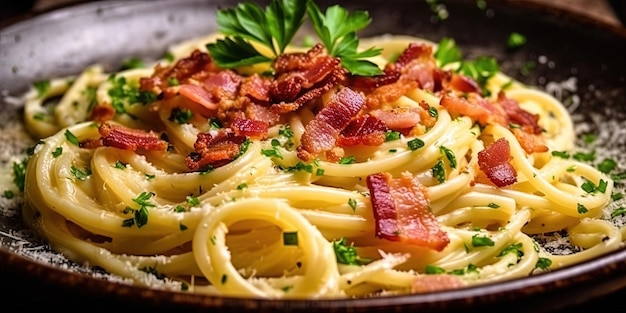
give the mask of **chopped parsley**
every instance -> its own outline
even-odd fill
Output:
[[[67,141],[74,145],[79,146],[80,143],[79,142],[78,138],[68,129],[67,128],[64,134]]]
[[[286,246],[298,246],[298,232],[296,231],[294,232],[283,232],[283,244]]]
[[[513,32],[511,33],[510,33],[507,39],[507,43],[506,44],[508,49],[512,49],[511,50],[520,48],[525,45],[527,40],[525,36],[517,32]]]
[[[140,228],[146,225],[148,221],[149,212],[148,211],[148,207],[153,207],[157,206],[149,201],[152,196],[155,194],[151,192],[143,192],[136,198],[132,200],[139,205],[139,209],[134,209],[130,207],[126,207],[123,214],[133,213],[133,217],[125,220],[122,223],[122,227],[131,227],[134,225]]]
[[[361,258],[358,254],[356,248],[352,245],[348,245],[346,238],[341,238],[341,239],[333,241],[333,249],[334,249],[337,261],[339,264],[356,265],[362,265],[367,264],[371,262],[371,260],[366,258]]]
[[[417,150],[425,146],[425,142],[418,138],[415,138],[407,142],[407,145],[410,150],[413,151]]]
[[[473,247],[492,246],[495,244],[493,240],[486,236],[478,234],[476,234],[472,236],[472,242],[471,242]]]
[[[42,98],[43,97],[46,95],[49,90],[51,85],[49,80],[40,80],[42,81],[37,81],[33,83],[33,86],[37,92],[38,97]]]

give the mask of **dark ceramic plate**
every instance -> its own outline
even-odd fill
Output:
[[[582,264],[545,274],[507,282],[439,293],[374,299],[319,301],[284,301],[231,299],[144,289],[117,283],[106,275],[69,262],[29,236],[21,222],[19,200],[9,201],[3,197],[0,202],[0,307],[5,308],[19,306],[26,308],[43,305],[60,305],[66,310],[85,302],[81,308],[93,312],[109,311],[113,309],[147,309],[170,312],[175,310],[235,312],[250,311],[274,312],[278,311],[339,312],[392,311],[418,312],[459,310],[552,311],[573,307],[582,308],[619,300],[626,292],[626,250],[620,250]],[[563,82],[575,76],[577,89],[568,91],[568,97],[579,97],[581,103],[576,112],[583,119],[592,119],[593,111],[603,117],[602,122],[592,121],[593,128],[611,124],[614,131],[626,131],[626,31],[579,16],[518,1],[488,1],[486,10],[478,8],[475,1],[443,1],[450,16],[444,21],[438,21],[426,1],[368,0],[344,4],[352,9],[368,9],[374,22],[361,36],[389,33],[420,36],[436,42],[445,36],[455,38],[467,58],[487,54],[497,57],[504,72],[526,83],[544,88],[549,82]],[[162,56],[167,46],[178,41],[215,31],[214,15],[217,8],[234,5],[235,1],[128,1],[96,2],[50,12],[2,29],[0,35],[0,89],[2,93],[0,120],[1,162],[8,168],[14,160],[10,157],[31,144],[18,134],[21,107],[10,98],[23,92],[32,81],[68,74],[76,74],[85,66],[96,62],[104,64],[108,70],[117,69],[123,60],[132,57],[156,58]],[[505,42],[512,31],[524,34],[529,41],[520,50],[508,51]],[[611,143],[616,152],[626,152],[624,136]],[[530,64],[535,65],[528,73],[523,70]],[[319,0],[320,6],[328,5]]]

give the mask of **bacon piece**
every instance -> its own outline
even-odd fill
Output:
[[[101,136],[102,145],[126,150],[135,151],[139,149],[146,150],[164,151],[168,148],[168,143],[160,138],[159,135],[151,131],[149,132],[137,129],[133,129],[119,125],[107,123],[102,123],[99,128],[99,132]]]
[[[245,116],[250,119],[264,122],[269,126],[276,124],[280,120],[280,115],[274,113],[268,108],[264,106],[253,103],[248,103],[245,109]]]
[[[371,77],[352,76],[349,86],[365,93],[367,107],[374,109],[381,107],[383,104],[393,102],[411,90],[419,87],[433,91],[441,86],[441,76],[432,52],[432,46],[422,43],[410,43],[394,63],[390,63],[385,66],[382,75]]]
[[[472,92],[476,93],[480,93],[481,91],[480,87],[477,82],[470,78],[461,74],[453,73],[450,77],[449,83],[449,87],[454,90],[459,92],[468,93]]]
[[[542,133],[542,128],[538,124],[539,115],[531,113],[522,109],[519,104],[516,100],[507,98],[504,92],[500,91],[498,94],[497,102],[503,109],[507,116],[510,123],[514,123],[520,125],[527,132],[532,134],[539,135]]]
[[[434,275],[421,275],[415,278],[412,283],[411,288],[411,293],[423,293],[439,291],[455,289],[460,288],[465,286],[464,282],[457,276],[448,274],[438,274]]]
[[[277,78],[270,87],[270,94],[273,104],[271,108],[275,113],[285,113],[297,110],[299,107],[312,100],[319,97],[340,83],[346,80],[347,72],[342,66],[339,59],[326,54],[324,47],[320,44],[318,44],[305,53],[296,53],[284,54],[278,57],[274,63],[274,68],[276,72]]]
[[[376,236],[392,241],[397,241],[431,249],[441,251],[451,242],[447,235],[440,227],[436,218],[430,209],[426,188],[408,172],[403,173],[400,178],[394,179],[389,173],[383,172],[369,175],[366,180],[370,195],[376,223]]]
[[[370,114],[376,117],[382,121],[389,129],[396,130],[401,130],[413,128],[415,126],[421,121],[420,111],[423,111],[419,108],[395,108],[389,111],[379,109],[371,111]]]
[[[362,95],[348,88],[344,88],[336,94],[335,94],[329,103],[316,115],[314,119],[307,124],[301,138],[301,143],[298,149],[298,157],[306,161],[315,156],[331,150],[335,147],[339,135],[342,130],[347,127],[352,118],[356,116],[363,106],[364,102]]]
[[[271,80],[261,78],[258,74],[254,73],[254,74],[248,77],[244,78],[241,84],[240,89],[240,95],[246,96],[250,98],[253,102],[262,103],[268,103],[270,100],[270,89],[272,82]]]
[[[236,73],[230,70],[224,70],[217,73],[209,75],[202,83],[204,88],[216,99],[218,100],[226,98],[231,99],[235,98],[242,80],[242,77]]]
[[[202,169],[208,166],[215,168],[227,164],[236,158],[241,153],[241,144],[245,142],[246,136],[237,135],[231,131],[223,130],[214,135],[207,133],[199,133],[194,144],[195,151],[191,153],[186,157],[185,162],[189,169],[194,171]]]
[[[114,116],[116,112],[112,105],[108,103],[99,103],[94,106],[92,110],[90,119],[96,122],[102,123],[111,120]]]
[[[508,126],[505,112],[501,107],[493,105],[486,99],[474,97],[467,99],[446,94],[440,99],[440,104],[452,113],[470,117],[473,121],[477,121],[481,126],[485,126],[490,123],[497,123],[506,126]]]
[[[210,56],[206,53],[202,52],[199,50],[195,50],[189,57],[181,59],[172,66],[163,66],[159,64],[156,65],[152,76],[148,78],[144,77],[140,78],[140,91],[150,91],[155,94],[159,94],[169,86],[169,79],[172,78],[176,79],[180,84],[185,84],[189,82],[189,80],[200,80],[209,73],[219,72],[219,70],[216,65],[214,65]]]
[[[516,138],[519,142],[521,146],[525,151],[526,153],[531,154],[537,152],[541,153],[546,152],[550,149],[545,145],[545,139],[540,135],[536,135],[526,130],[523,126],[522,129],[516,128],[511,129]]]
[[[489,180],[497,187],[504,187],[513,184],[517,181],[517,173],[510,161],[511,159],[509,142],[504,138],[500,138],[483,150],[478,153],[478,163],[479,167],[486,175]]]
[[[236,118],[230,126],[233,130],[236,135],[244,136],[249,137],[253,139],[263,139],[266,137],[268,130],[268,124],[262,121],[240,118]]]
[[[341,133],[336,143],[341,146],[352,146],[361,144],[371,146],[378,146],[385,142],[387,128],[383,122],[374,116],[365,115],[351,121],[348,125]]]
[[[212,95],[207,91],[203,88],[196,85],[186,84],[180,86],[178,90],[179,94],[184,97],[191,101],[200,105],[204,108],[210,110],[216,110],[219,105],[212,100]]]

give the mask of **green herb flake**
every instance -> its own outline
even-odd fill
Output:
[[[20,162],[14,162],[12,167],[13,181],[14,185],[21,191],[24,191],[25,180],[27,164],[28,162],[28,158],[26,158]]]
[[[78,138],[68,129],[67,128],[64,134],[67,141],[74,145],[79,146],[80,144]]]
[[[298,232],[296,231],[294,232],[283,232],[283,244],[286,246],[298,246]]]
[[[497,257],[501,257],[507,254],[511,253],[516,255],[518,260],[525,254],[522,250],[522,243],[516,243],[508,246],[503,249]]]
[[[452,168],[456,168],[457,164],[456,158],[454,152],[450,149],[444,146],[440,146],[439,149],[441,153],[443,153],[448,160]]]
[[[60,156],[63,152],[63,148],[62,147],[58,147],[51,153],[54,158],[56,158]]]
[[[14,192],[11,190],[5,190],[3,193],[3,197],[7,199],[13,199],[15,196]]]
[[[421,148],[425,145],[424,141],[418,138],[415,138],[407,142],[407,144],[408,148],[412,151],[415,151]]]
[[[624,207],[619,207],[617,208],[611,212],[611,218],[616,218],[614,217],[622,216],[626,215],[626,208]]]
[[[537,260],[535,267],[537,269],[545,270],[550,268],[549,267],[552,265],[552,261],[550,259],[541,257]]]
[[[46,95],[49,90],[51,86],[51,84],[49,80],[40,80],[42,81],[37,81],[33,83],[33,87],[34,87],[37,93],[38,97],[42,98]]]
[[[446,175],[443,162],[442,160],[439,160],[432,169],[432,173],[434,178],[440,183],[446,182],[445,181],[445,175]]]
[[[588,209],[582,204],[578,203],[577,206],[577,212],[580,214],[584,214],[588,212]]]
[[[398,140],[401,138],[401,133],[397,131],[388,130],[385,134],[385,142],[393,141]]]
[[[439,42],[437,48],[434,55],[437,62],[439,63],[439,67],[442,67],[448,64],[459,62],[462,60],[462,54],[458,47],[457,47],[455,42],[453,38],[443,37]]]
[[[182,125],[182,124],[186,124],[193,116],[193,112],[192,111],[188,109],[174,108],[171,112],[171,113],[168,119],[170,121],[175,122]]]
[[[346,156],[348,157],[343,157],[339,160],[338,164],[345,164],[343,165],[351,164],[355,163],[356,160],[354,156]]]
[[[198,206],[200,205],[200,201],[199,201],[198,197],[192,196],[187,196],[186,199],[186,203],[190,205],[191,206]]]
[[[337,263],[341,264],[354,265],[362,265],[370,263],[371,261],[370,259],[359,257],[357,250],[353,245],[348,245],[346,238],[342,238],[332,242],[336,257]]]
[[[591,162],[595,161],[596,157],[596,153],[595,150],[594,151],[586,152],[576,152],[573,156],[573,158],[579,161],[584,162]]]
[[[86,181],[84,180],[88,179],[91,174],[91,170],[89,168],[85,168],[82,170],[78,168],[74,165],[72,165],[70,169],[70,171],[75,178],[81,181]]]
[[[570,155],[568,152],[564,151],[551,151],[551,155],[555,157],[564,158],[562,159],[567,159],[571,156]]]
[[[606,174],[610,173],[612,171],[617,167],[617,163],[615,160],[608,158],[606,158],[597,165],[598,170],[603,173]]]
[[[487,206],[487,207],[492,208],[499,208],[500,206],[498,204],[494,203],[489,203]]]
[[[139,58],[133,57],[134,58],[129,58],[123,61],[121,69],[124,70],[133,69],[144,68],[146,67],[144,62]]]
[[[514,32],[510,33],[507,39],[506,45],[508,49],[515,50],[513,49],[518,49],[525,45],[527,40],[525,36],[517,32]]]
[[[425,266],[425,274],[432,275],[439,274],[443,274],[446,272],[444,268],[437,266],[429,264]]]
[[[118,161],[117,160],[113,166],[113,167],[117,169],[124,170],[126,169],[126,164],[123,162],[119,160]]]
[[[471,242],[473,247],[492,246],[496,245],[495,244],[493,240],[486,236],[478,234],[476,234],[472,236],[472,242]]]
[[[356,211],[357,203],[356,199],[350,198],[348,200],[348,204],[351,208],[353,211],[354,212]]]

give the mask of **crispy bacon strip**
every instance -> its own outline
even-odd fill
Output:
[[[188,168],[194,171],[202,169],[208,166],[214,168],[222,166],[234,160],[241,153],[241,146],[246,140],[246,136],[237,135],[230,131],[222,130],[214,136],[209,133],[199,133],[194,146],[195,151],[191,153],[186,157],[185,161]]]
[[[138,129],[134,129],[119,125],[106,122],[100,125],[99,130],[102,145],[126,150],[135,151],[139,149],[144,150],[163,151],[167,149],[168,143],[160,138],[158,134],[151,131],[149,132]]]
[[[348,88],[344,88],[336,94],[326,107],[319,112],[312,121],[307,124],[301,138],[301,143],[298,147],[298,157],[303,160],[309,160],[316,156],[331,150],[336,146],[337,139],[341,131],[347,127],[350,122],[360,111],[363,106],[364,102],[362,95]]]
[[[214,73],[219,71],[209,55],[196,49],[189,57],[181,59],[172,66],[168,66],[156,65],[152,77],[145,77],[140,79],[140,91],[149,91],[158,95],[169,86],[169,78],[175,78],[181,84],[186,84],[191,80],[195,80],[199,81],[209,73]]]
[[[374,116],[369,115],[365,115],[351,121],[338,137],[337,144],[341,146],[352,146],[361,144],[371,146],[378,146],[385,142],[387,128],[383,122]]]
[[[237,135],[249,137],[253,139],[258,139],[260,140],[265,138],[267,134],[268,130],[268,124],[262,121],[240,118],[236,118],[231,125],[231,127],[235,133]]]
[[[278,57],[273,64],[278,78],[271,85],[270,90],[271,100],[273,104],[271,108],[275,113],[285,113],[297,110],[301,106],[310,101],[319,97],[340,83],[346,80],[347,75],[347,71],[342,67],[339,59],[326,54],[324,47],[320,44],[318,44],[305,53],[296,53],[284,54]]]
[[[511,159],[509,142],[504,138],[500,138],[483,150],[478,153],[478,163],[479,167],[486,175],[489,180],[497,187],[504,187],[513,184],[517,181],[517,173],[510,161]]]
[[[367,185],[369,190],[376,223],[376,236],[382,238],[393,241],[398,241],[440,251],[446,247],[450,241],[447,235],[440,227],[436,218],[429,208],[429,202],[426,189],[409,173],[403,173],[401,177],[395,179],[388,173],[383,173],[370,174],[367,178]]]

